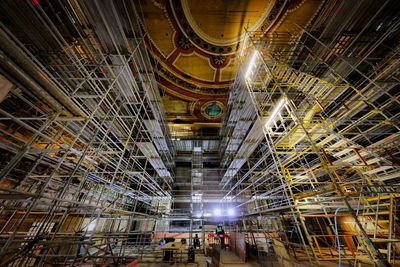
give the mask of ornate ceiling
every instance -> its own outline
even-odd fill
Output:
[[[194,123],[211,124],[219,123],[224,113],[230,86],[234,77],[237,61],[236,53],[239,49],[246,29],[253,31],[259,31],[265,34],[284,31],[294,23],[308,25],[321,6],[323,0],[295,0],[291,1],[277,0],[200,0],[143,0],[136,2],[142,15],[141,19],[147,31],[146,38],[147,45],[156,68],[157,78],[162,95],[168,121],[172,123],[183,123],[190,125]]]

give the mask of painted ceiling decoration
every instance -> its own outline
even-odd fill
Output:
[[[246,31],[255,31],[266,35],[284,30],[291,24],[307,25],[316,13],[322,1],[316,0],[239,0],[235,1],[225,0],[156,0],[148,1],[143,0],[136,2],[143,14],[142,20],[143,28],[147,30],[145,40],[151,55],[169,122],[200,123],[209,123],[214,124],[220,122],[225,110],[230,87],[233,81],[238,60],[236,56],[245,35]]]
[[[209,119],[215,119],[221,117],[223,114],[223,107],[224,107],[222,103],[217,101],[212,101],[205,103],[202,107],[201,112],[203,116]]]

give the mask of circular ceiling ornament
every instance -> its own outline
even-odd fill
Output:
[[[215,56],[213,56],[212,59],[212,63],[211,61],[212,65],[213,65],[218,68],[218,67],[222,67],[224,66],[228,63],[228,59],[227,56],[219,55]]]
[[[218,101],[210,101],[203,104],[203,106],[201,108],[201,114],[206,118],[212,120],[216,119],[222,116],[224,107],[223,103],[222,103]]]
[[[183,50],[188,50],[193,47],[193,46],[189,39],[188,40],[185,36],[181,35],[178,38],[178,46]]]

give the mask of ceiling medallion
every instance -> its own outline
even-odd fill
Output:
[[[222,116],[224,107],[223,103],[222,103],[218,101],[210,101],[203,104],[203,106],[201,108],[201,114],[206,118],[212,120],[216,119]]]
[[[219,56],[213,56],[212,58],[213,64],[217,66],[218,67],[220,67],[226,64],[227,58],[228,57],[221,55],[217,55]]]
[[[183,36],[180,36],[178,40],[178,45],[181,49],[185,50],[189,50],[193,46],[189,39]]]

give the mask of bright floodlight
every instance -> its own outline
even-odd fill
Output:
[[[234,209],[230,208],[231,209],[227,209],[229,210],[227,211],[229,216],[234,216],[235,214],[235,213]]]
[[[214,210],[214,215],[217,216],[221,216],[222,214],[222,213],[221,209],[217,208],[215,209]]]
[[[270,127],[271,124],[277,115],[282,109],[284,106],[286,102],[286,98],[281,98],[277,104],[275,108],[270,116],[267,121],[265,125],[266,128]]]
[[[253,51],[253,53],[250,60],[247,71],[246,72],[245,77],[247,80],[252,72],[252,70],[255,65],[255,64],[257,57],[257,51]]]

